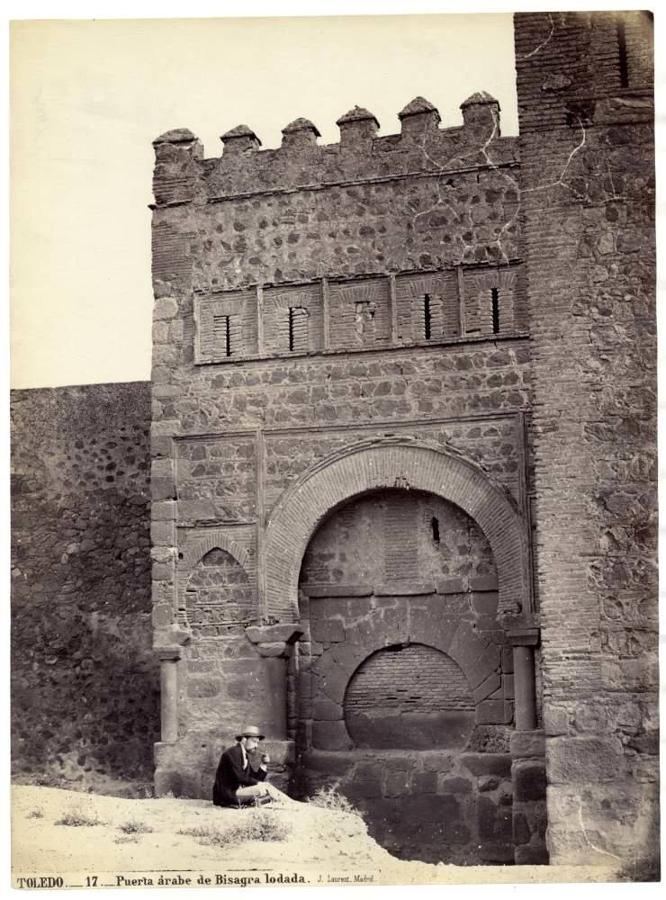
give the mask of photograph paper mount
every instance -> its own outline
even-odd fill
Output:
[[[514,47],[516,133],[507,135],[492,82],[453,98],[451,83],[437,105],[416,90],[383,119],[363,96],[363,79],[351,66],[321,57],[322,109],[339,96],[346,106],[324,123],[278,81],[287,49],[300,45],[307,61],[321,53],[314,19],[14,22],[12,26],[12,884],[20,888],[172,887],[654,881],[659,879],[655,218],[652,18],[648,12],[517,12],[514,16],[405,16],[326,19],[326,38],[342,57],[367,53],[369,97],[376,91],[378,36],[423,58],[422,91],[435,100],[453,51],[445,30],[465,28],[481,47],[494,27],[501,45]],[[228,104],[276,89],[265,114],[290,121],[265,148],[258,115],[228,122],[224,84],[207,83],[204,106],[214,106],[223,152],[207,155],[190,122],[187,90],[174,113],[172,65],[189,84],[188,53],[199,52],[203,69],[217,32],[233,45],[262,48],[254,82],[234,82]],[[152,113],[136,98],[138,79],[154,73],[148,36],[170,54]],[[151,378],[112,375],[126,339],[131,366],[152,359]],[[359,88],[350,101],[326,67],[348,69]],[[78,383],[72,361],[99,361],[101,378]],[[292,75],[302,80],[305,66],[291,53]],[[152,344],[147,309],[152,271]]]

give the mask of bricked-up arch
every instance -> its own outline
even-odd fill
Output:
[[[369,655],[353,674],[346,688],[343,704],[344,719],[350,738],[357,747],[401,749],[427,749],[440,746],[463,746],[471,733],[474,723],[475,704],[470,687],[461,668],[446,654],[426,644],[415,643],[394,645],[382,648]]]
[[[254,585],[256,572],[255,562],[247,548],[221,529],[211,529],[207,534],[195,541],[191,545],[184,548],[182,558],[179,558],[177,570],[177,588],[178,606],[176,612],[176,618],[183,624],[191,625],[190,616],[187,611],[186,592],[190,586],[190,581],[198,566],[208,554],[215,550],[224,551],[237,566],[239,570],[233,580],[237,581],[240,572],[245,573],[248,583]],[[256,618],[256,608],[253,617]],[[245,620],[247,616],[240,617]]]
[[[478,467],[461,457],[434,444],[407,437],[388,437],[360,442],[331,455],[314,466],[283,494],[272,512],[266,529],[262,589],[263,614],[284,621],[298,621],[298,584],[301,562],[310,538],[326,516],[353,497],[377,489],[395,487],[429,492],[455,503],[476,521],[489,541],[497,567],[499,587],[499,611],[517,611],[530,605],[528,543],[524,523],[508,495],[491,481]]]
[[[492,676],[500,670],[500,651],[498,646],[481,638],[468,621],[462,620],[454,627],[440,615],[411,616],[407,615],[392,615],[384,608],[379,608],[364,624],[362,639],[356,640],[353,632],[348,640],[334,643],[313,661],[311,671],[317,682],[317,689],[327,701],[327,718],[343,720],[343,706],[347,690],[354,673],[374,652],[398,645],[406,647],[416,644],[424,645],[445,654],[459,667],[473,695],[476,704],[484,700],[497,688]],[[319,749],[329,749],[326,734],[320,736],[317,720],[313,727],[313,745]],[[347,750],[354,745],[344,723]]]
[[[230,629],[255,622],[256,610],[253,587],[246,571],[231,554],[219,548],[212,548],[195,566],[187,581],[184,598],[185,623],[196,637],[215,637],[227,635]]]

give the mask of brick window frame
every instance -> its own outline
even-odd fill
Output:
[[[219,295],[194,296],[194,318],[195,330],[194,349],[195,363],[230,362],[257,353],[256,302],[256,295],[251,292],[231,292]],[[224,329],[220,323],[224,323]]]

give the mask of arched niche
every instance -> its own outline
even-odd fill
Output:
[[[358,495],[339,507],[325,519],[312,536],[303,558],[299,580],[299,589],[307,595],[313,585],[321,591],[328,585],[362,586],[380,594],[410,592],[418,585],[443,586],[444,581],[448,583],[447,593],[474,590],[480,579],[487,583],[496,582],[496,568],[489,542],[476,522],[460,508],[440,496],[412,489],[386,488]]]
[[[477,522],[489,541],[497,568],[500,611],[518,612],[530,606],[528,542],[524,522],[507,493],[492,482],[480,468],[467,460],[434,444],[406,437],[388,437],[378,440],[361,442],[328,457],[313,467],[283,494],[271,514],[265,534],[262,591],[262,614],[283,621],[298,621],[298,584],[301,562],[310,538],[327,515],[354,496],[382,488],[414,489],[435,494],[456,504]]]
[[[180,565],[185,572],[193,568],[207,553],[216,548],[223,550],[230,554],[246,572],[250,567],[250,557],[247,549],[222,531],[215,529],[187,547],[184,551]]]
[[[212,546],[192,569],[186,582],[183,599],[186,623],[196,637],[218,637],[253,622],[256,616],[253,586],[247,572],[233,555],[218,546]]]

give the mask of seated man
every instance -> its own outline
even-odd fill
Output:
[[[268,773],[267,764],[271,760],[267,753],[262,754],[260,766],[255,769],[250,765],[249,756],[254,754],[264,737],[256,726],[246,726],[236,738],[236,744],[223,752],[217,768],[213,792],[213,803],[217,806],[225,806],[238,807],[268,800],[279,800],[290,804],[295,802],[285,794],[266,781]]]

